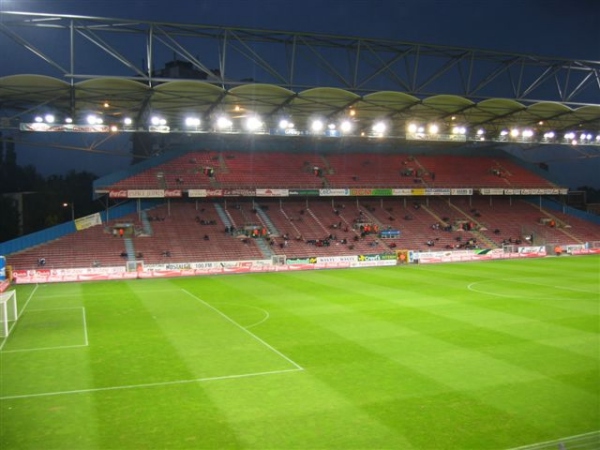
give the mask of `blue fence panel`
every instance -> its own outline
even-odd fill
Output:
[[[600,216],[595,215],[560,203],[552,199],[542,198],[541,205],[545,208],[550,209],[564,213],[575,217],[584,220],[600,225]]]
[[[76,232],[75,222],[67,222],[52,227],[29,234],[0,244],[0,255],[7,255],[21,251],[62,237],[68,234]],[[101,214],[102,223],[106,223],[110,220],[114,220],[133,213],[137,211],[137,201],[131,201],[114,207],[99,213]],[[164,202],[164,200],[145,200],[140,202],[141,209],[146,209],[154,207]]]

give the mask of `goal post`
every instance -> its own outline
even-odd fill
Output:
[[[0,337],[5,338],[8,336],[13,324],[17,321],[18,316],[17,305],[17,296],[15,290],[0,293]]]

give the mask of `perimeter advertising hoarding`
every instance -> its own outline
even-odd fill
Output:
[[[391,188],[387,189],[375,188],[372,189],[368,188],[350,188],[349,193],[350,196],[392,196],[393,192]]]
[[[289,190],[289,195],[292,196],[319,196],[319,190],[317,189],[296,189],[294,190]]]
[[[6,279],[6,259],[4,256],[0,256],[0,281],[2,281]]]

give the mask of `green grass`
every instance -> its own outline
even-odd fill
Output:
[[[551,441],[545,448],[558,448],[558,441],[569,447],[568,437],[591,436],[592,448],[600,445],[600,285],[600,258],[593,256],[473,263],[168,279],[19,286],[17,292],[22,315],[6,341],[0,341],[0,448],[7,449],[428,449],[505,449]]]

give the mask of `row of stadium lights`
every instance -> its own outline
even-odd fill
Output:
[[[350,134],[353,130],[353,123],[349,120],[344,120],[338,125],[331,123],[327,124],[321,119],[316,119],[311,122],[310,129],[315,135],[324,132],[326,128],[331,131],[339,130],[342,134]],[[410,123],[407,127],[408,133],[425,138],[429,136],[435,136],[440,134],[440,127],[436,124],[431,124],[426,128],[415,123]],[[534,136],[534,131],[530,129],[511,128],[502,130],[499,134],[500,139],[518,139],[531,140]],[[578,135],[574,132],[568,132],[563,135],[564,140],[574,145],[581,143],[593,143],[600,144],[600,134],[594,137],[591,133],[582,133]],[[264,130],[265,123],[257,116],[248,116],[245,122],[245,127],[248,132],[259,132]],[[216,129],[224,132],[233,130],[233,121],[224,115],[220,115],[215,122]],[[149,123],[156,129],[168,131],[168,124],[166,119],[159,116],[152,116]],[[184,119],[185,129],[198,131],[202,123],[200,118],[191,116]],[[372,131],[374,136],[385,136],[388,126],[383,120],[373,124]],[[51,124],[55,122],[55,116],[51,114],[35,117],[35,122]],[[278,125],[281,130],[296,130],[293,122],[287,119],[281,119]],[[88,115],[86,119],[87,125],[102,125],[104,122],[102,118],[96,115]],[[467,127],[457,125],[451,128],[451,135],[467,135]],[[543,134],[544,141],[550,142],[556,140],[556,133],[550,131]],[[484,141],[486,132],[481,128],[476,131],[477,139]],[[123,123],[128,130],[133,126],[133,120],[129,118],[124,118]],[[111,124],[110,130],[118,133],[119,127]],[[74,123],[70,117],[64,121],[68,124]]]

